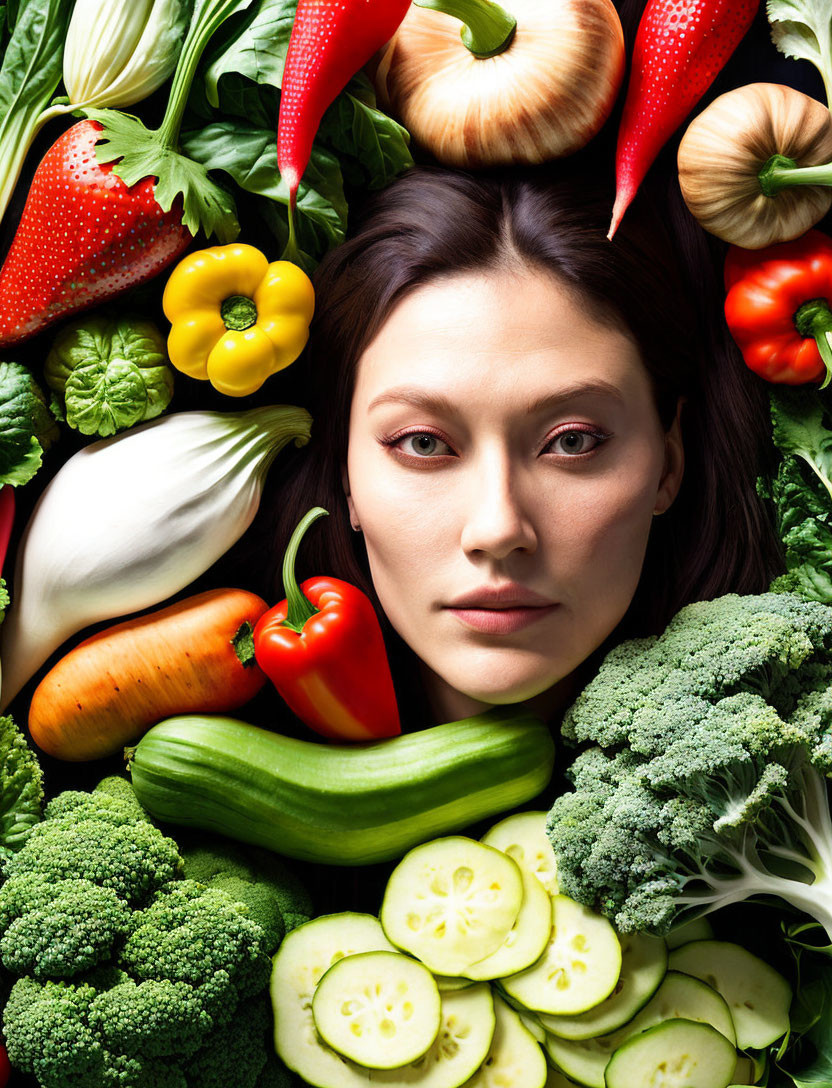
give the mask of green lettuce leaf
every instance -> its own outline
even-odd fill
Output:
[[[243,76],[255,83],[280,88],[287,49],[297,6],[297,0],[262,0],[243,17],[230,21],[221,41],[213,50],[204,77],[206,94],[211,105],[216,108],[220,106],[219,84],[222,77],[228,74]]]
[[[58,429],[43,393],[26,367],[12,362],[0,362],[0,485],[22,486],[29,482],[41,466],[43,453],[58,436]]]
[[[0,858],[7,857],[21,848],[33,826],[42,819],[44,795],[42,772],[37,758],[10,716],[1,716],[0,721]]]

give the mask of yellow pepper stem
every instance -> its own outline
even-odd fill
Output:
[[[236,331],[242,331],[255,325],[259,314],[254,300],[247,296],[239,295],[233,295],[228,297],[222,302],[220,311],[222,320],[228,329]]]

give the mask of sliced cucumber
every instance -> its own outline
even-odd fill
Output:
[[[546,1038],[546,1032],[536,1014],[531,1013],[527,1011],[522,1011],[515,1009],[522,1023],[540,1045],[543,1046]]]
[[[522,874],[515,862],[497,850],[460,835],[434,840],[411,850],[394,869],[386,888],[380,918],[385,934],[394,944],[415,956],[434,972],[449,975],[461,975],[473,964],[496,952],[504,942],[518,916],[523,900]]]
[[[459,976],[450,976],[435,974],[434,975],[440,993],[451,992],[469,987],[474,984],[473,980]]]
[[[666,934],[664,938],[668,949],[672,950],[690,941],[710,939],[714,938],[714,932],[710,922],[707,917],[703,916],[676,927]]]
[[[481,983],[464,990],[444,994],[442,998],[442,1020],[437,1038],[426,1054],[416,1062],[399,1070],[371,1073],[371,1081],[392,1088],[458,1088],[469,1080],[487,1058],[495,1032],[495,1012],[489,985]]]
[[[492,827],[483,838],[483,842],[511,856],[521,869],[535,875],[550,896],[558,895],[557,864],[553,849],[546,833],[547,812],[543,811],[527,811],[506,818]]]
[[[611,995],[604,1001],[586,1012],[572,1016],[554,1016],[540,1013],[538,1018],[546,1031],[566,1039],[585,1039],[607,1034],[631,1020],[655,993],[664,977],[667,966],[667,950],[663,939],[637,933],[619,935],[622,958],[619,978]]]
[[[545,1045],[547,1053],[554,1064],[570,1078],[590,1088],[604,1088],[604,1070],[612,1054],[629,1037],[671,1019],[685,1019],[708,1023],[727,1038],[731,1045],[735,1046],[735,1035],[731,1014],[725,1001],[715,990],[700,981],[677,972],[668,971],[656,994],[631,1021],[608,1035],[586,1040],[565,1040],[547,1033]]]
[[[736,1051],[726,1038],[708,1024],[681,1019],[673,1019],[658,1025],[628,1039],[611,1057],[605,1073],[606,1088],[687,1088],[728,1088],[736,1063]]]
[[[319,917],[295,929],[286,936],[273,960],[271,980],[271,995],[275,1024],[275,1048],[278,1056],[307,1082],[319,1088],[349,1088],[366,1085],[370,1078],[369,1071],[347,1062],[319,1039],[312,1012],[313,996],[319,981],[332,965],[348,956],[371,951],[396,951],[385,936],[378,919],[370,915],[343,913]]]
[[[574,1082],[569,1080],[558,1071],[550,1066],[548,1070],[548,1076],[545,1084],[545,1088],[574,1088]]]
[[[440,996],[435,980],[426,967],[401,953],[379,951],[357,954],[339,960],[323,975],[314,993],[312,1007],[314,1021],[322,1040],[340,1054],[363,1066],[375,1069],[394,1069],[412,1063],[426,1053],[436,1038],[440,1028]]]
[[[496,1026],[490,1050],[486,1060],[464,1088],[544,1088],[547,1075],[547,1064],[542,1049],[523,1024],[518,1014],[495,995],[494,1002],[496,1018]]]
[[[685,944],[671,953],[669,960],[671,968],[699,978],[718,991],[726,1000],[734,1019],[739,1049],[762,1049],[782,1037],[789,1028],[789,1012],[792,996],[791,987],[780,974],[762,960],[739,945],[725,941],[703,940]]]
[[[621,947],[614,930],[606,918],[561,894],[552,899],[553,921],[550,938],[539,960],[528,969],[501,980],[501,984],[510,996],[532,1011],[561,1014],[581,1013],[605,1000],[616,986],[621,966]]]
[[[756,1084],[762,1072],[758,1067],[756,1062],[750,1056],[743,1054],[738,1054],[736,1066],[732,1076],[731,1086],[747,1085],[748,1086]]]
[[[552,900],[536,877],[521,869],[524,893],[523,901],[517,918],[501,947],[491,955],[465,969],[464,974],[474,980],[491,980],[514,974],[534,964],[542,954],[551,934],[553,919]]]

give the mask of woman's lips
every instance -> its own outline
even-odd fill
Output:
[[[495,608],[467,607],[452,607],[447,609],[464,624],[475,630],[495,634],[513,633],[533,624],[552,613],[559,605],[553,604],[548,606]]]

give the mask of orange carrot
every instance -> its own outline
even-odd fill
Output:
[[[144,734],[149,727],[164,718],[180,713],[222,713],[240,707],[256,694],[267,679],[254,661],[251,630],[268,606],[260,597],[240,589],[216,589],[193,596],[160,610],[117,624],[83,641],[58,662],[36,688],[30,707],[29,728],[33,740],[45,752],[63,760],[82,761],[109,756]]]

